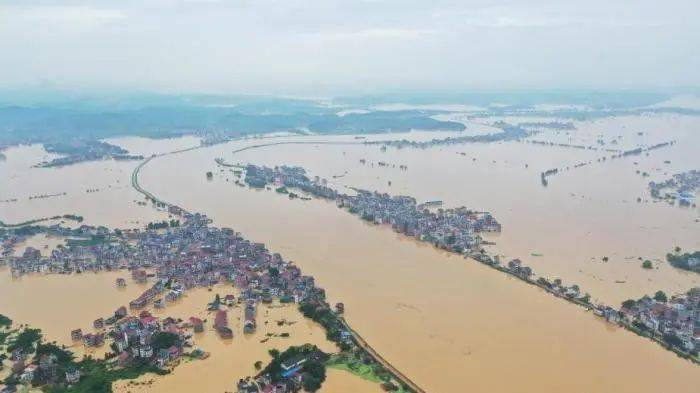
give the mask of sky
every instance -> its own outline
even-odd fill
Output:
[[[161,92],[302,95],[377,93],[385,91],[495,89],[699,87],[700,83],[700,0],[580,0],[473,0],[455,1],[433,0],[118,0],[70,1],[0,0],[0,87],[39,87],[70,89],[135,89]]]

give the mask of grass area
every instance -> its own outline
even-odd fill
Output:
[[[346,352],[342,352],[331,356],[326,363],[326,367],[348,372],[367,381],[384,385],[390,383],[392,378],[390,374],[379,365],[375,363],[367,363],[363,362],[357,353]],[[402,393],[408,393],[409,391],[402,388],[401,386],[393,385],[394,389],[393,392]]]
[[[327,367],[329,368],[346,371],[363,379],[372,382],[379,383],[384,382],[375,374],[372,366],[364,364],[360,362],[345,362],[341,360],[335,361],[332,359],[327,363]]]

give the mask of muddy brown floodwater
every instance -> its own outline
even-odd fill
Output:
[[[673,294],[699,284],[697,275],[681,272],[663,263],[663,255],[677,245],[687,250],[700,248],[699,211],[648,201],[646,183],[679,171],[700,167],[700,156],[691,148],[698,145],[699,118],[665,115],[606,119],[578,124],[580,135],[550,132],[537,135],[537,139],[578,142],[601,139],[629,146],[665,139],[680,140],[675,146],[646,155],[567,170],[551,178],[549,188],[541,187],[539,173],[553,167],[573,167],[577,162],[599,159],[599,153],[515,142],[447,146],[424,149],[381,149],[377,146],[304,144],[271,146],[233,154],[233,150],[265,142],[260,140],[241,141],[155,158],[141,171],[140,184],[163,200],[209,215],[216,225],[229,226],[294,261],[326,290],[332,302],[344,301],[349,323],[384,357],[429,392],[477,391],[504,392],[568,391],[573,392],[696,392],[700,382],[700,369],[647,340],[602,322],[590,313],[489,268],[395,234],[387,228],[370,225],[322,200],[291,200],[272,191],[255,191],[234,185],[235,174],[213,162],[219,156],[230,162],[300,165],[342,190],[351,186],[415,196],[419,201],[443,200],[446,206],[461,205],[491,211],[503,224],[503,233],[491,239],[497,243],[491,250],[507,257],[519,256],[539,274],[579,285],[597,300],[612,304],[661,289]],[[54,297],[67,285],[85,285],[84,293],[97,290],[98,284],[72,277],[28,277],[12,283],[2,272],[0,311],[41,327],[64,315],[86,323],[122,304],[130,297],[114,288],[111,276],[106,296],[92,299]],[[228,345],[207,331],[196,343],[213,355],[205,361],[184,363],[166,378],[144,377],[154,391],[174,391],[185,382],[210,374],[212,390],[233,389],[237,376],[251,374],[254,360],[265,360],[268,347],[257,340],[237,337]],[[144,198],[127,188],[105,194],[103,201],[90,194],[71,202],[71,198],[0,204],[0,218],[9,221],[33,218],[27,207],[44,214],[73,213],[85,215],[88,224],[137,226],[168,215],[133,202]],[[79,186],[86,179],[97,185],[96,174],[113,173],[103,184],[127,184],[135,163],[89,163],[53,171],[54,187],[40,187],[42,180],[32,181],[31,190],[23,191],[20,177],[38,174],[39,169],[25,169],[12,148],[6,152],[14,170],[0,168],[0,176],[10,176],[15,188],[1,194],[22,196]],[[309,341],[325,347],[322,331],[292,310],[272,309],[298,321],[290,340],[269,343],[276,347]],[[378,386],[332,369],[323,391],[377,391]],[[208,293],[193,293],[168,312],[194,313],[210,300]],[[279,137],[274,140],[357,142],[353,136],[328,137]],[[369,136],[373,139],[401,138],[430,139],[430,133]],[[655,270],[641,270],[639,258],[654,260]],[[73,325],[59,326],[52,335],[60,336]],[[214,171],[213,181],[206,180],[205,172]],[[90,302],[85,311],[75,305]],[[650,173],[643,178],[636,170]]]

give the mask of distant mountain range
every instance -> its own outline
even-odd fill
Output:
[[[80,95],[54,92],[0,91],[0,145],[24,143],[56,143],[74,139],[93,140],[125,135],[153,137],[166,137],[187,134],[217,134],[233,136],[284,131],[332,134],[400,132],[414,130],[464,130],[464,125],[458,122],[438,120],[435,115],[448,112],[435,105],[425,110],[420,106],[427,104],[458,104],[485,107],[483,115],[497,115],[532,110],[539,104],[586,105],[588,112],[575,109],[559,111],[559,115],[572,118],[607,116],[613,111],[631,111],[669,99],[670,94],[621,91],[610,93],[590,91],[584,92],[555,91],[545,92],[479,92],[456,94],[437,93],[399,94],[365,97],[343,97],[330,100],[285,98],[267,96],[169,95],[150,94]],[[403,110],[378,110],[377,107],[389,103],[405,104]],[[664,108],[659,110],[668,111],[674,109]]]

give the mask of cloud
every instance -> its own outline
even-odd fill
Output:
[[[107,22],[118,20],[125,19],[126,15],[122,10],[113,8],[98,8],[90,6],[76,5],[37,5],[24,7],[19,6],[11,7],[4,7],[0,9],[0,14],[32,22],[43,23],[41,22],[81,25],[98,25]]]
[[[413,40],[422,38],[436,34],[436,31],[432,29],[418,29],[396,28],[370,28],[349,32],[323,32],[303,34],[304,37],[326,41],[355,41],[378,40]]]
[[[305,94],[327,91],[402,89],[460,89],[472,87],[575,87],[700,85],[700,26],[695,17],[700,11],[699,0],[647,0],[570,2],[558,0],[327,0],[319,1],[297,0],[91,0],[0,0],[0,85],[18,85],[49,81],[79,88],[109,85],[127,88],[193,91],[222,91]]]

